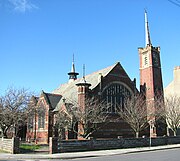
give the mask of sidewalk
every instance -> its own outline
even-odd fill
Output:
[[[167,149],[178,148],[180,148],[180,144],[175,144],[177,145],[169,145],[163,146],[151,147],[133,148],[124,149],[106,150],[95,151],[81,152],[66,153],[50,154],[16,154],[0,153],[0,160],[15,159],[51,159],[69,159],[78,158],[95,157],[105,156],[121,154],[133,153],[140,152],[151,151]]]

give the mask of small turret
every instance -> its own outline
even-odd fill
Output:
[[[82,81],[76,84],[76,85],[78,88],[78,101],[79,105],[81,108],[85,108],[85,101],[89,92],[90,89],[88,88],[92,85],[91,84],[86,82],[85,77],[85,65],[83,65],[83,77]]]
[[[79,75],[79,73],[75,72],[75,68],[74,59],[74,55],[73,53],[73,58],[72,65],[71,72],[68,73],[69,77],[69,82],[72,82],[77,79],[77,75]]]

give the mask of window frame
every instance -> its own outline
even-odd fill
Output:
[[[121,105],[121,108],[123,108],[124,100],[126,96],[129,97],[131,97],[133,94],[133,92],[130,87],[125,84],[125,83],[118,81],[114,81],[110,83],[103,88],[102,94],[102,98],[107,104],[107,108],[105,109],[106,113],[116,114],[118,111],[118,109]]]

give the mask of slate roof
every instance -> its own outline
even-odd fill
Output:
[[[77,101],[78,99],[77,88],[76,84],[82,82],[83,82],[83,78],[80,78],[72,82],[70,82],[60,85],[60,87],[54,90],[52,93],[59,94],[63,96],[66,100],[66,102]],[[91,84],[90,89],[94,89],[99,83],[98,79],[99,79],[100,74],[104,77],[117,65],[120,63],[118,62],[113,65],[108,67],[95,72],[91,74],[85,76],[85,78],[86,82]],[[60,108],[63,102],[62,98],[57,105],[56,109],[54,110],[57,111],[60,109]]]
[[[63,96],[59,94],[49,93],[45,93],[43,90],[42,93],[43,94],[45,98],[47,103],[49,104],[52,109],[56,109],[55,108],[62,97]]]

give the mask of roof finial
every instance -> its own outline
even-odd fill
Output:
[[[73,56],[72,65],[71,72],[75,72],[75,68],[74,61],[74,54],[73,52]]]
[[[72,62],[74,62],[74,52],[73,54],[73,58]]]
[[[146,44],[144,45],[148,46],[149,45],[153,45],[151,43],[149,30],[148,21],[147,15],[147,11],[145,9],[145,36]]]
[[[84,82],[86,82],[85,77],[85,64],[83,64],[83,78]]]
[[[80,82],[75,85],[80,86],[84,86],[89,88],[91,85],[91,84],[86,82],[85,77],[85,64],[83,64],[83,77]]]

